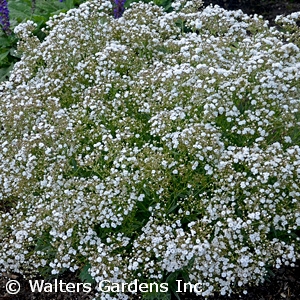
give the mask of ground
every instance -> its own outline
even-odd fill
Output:
[[[265,19],[269,20],[270,25],[274,25],[274,20],[277,15],[286,15],[296,11],[300,11],[300,0],[241,0],[203,0],[205,5],[209,5],[210,3],[218,5],[227,9],[232,10],[241,9],[245,13],[251,15],[255,14],[262,15]]]
[[[285,267],[277,270],[273,270],[273,274],[263,285],[256,287],[249,287],[247,295],[232,295],[229,297],[224,297],[217,295],[211,297],[207,300],[300,300],[300,261],[298,261],[295,268]],[[91,295],[80,293],[32,293],[26,280],[22,279],[21,275],[13,274],[3,274],[0,278],[0,300],[73,300],[77,299],[84,300],[92,299]],[[276,16],[282,14],[286,15],[296,11],[300,11],[300,0],[289,1],[259,0],[204,0],[205,5],[211,4],[217,4],[227,9],[241,9],[248,14],[257,14],[262,15],[265,19],[269,20],[271,26],[274,25],[274,20]],[[10,280],[18,280],[22,287],[19,295],[11,295],[5,292],[6,283]],[[73,273],[65,273],[60,279],[66,283],[75,282],[80,282]],[[188,294],[180,294],[181,300],[203,300],[203,298]],[[137,295],[134,299],[141,299]]]

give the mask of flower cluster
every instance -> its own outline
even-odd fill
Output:
[[[5,0],[0,0],[0,25],[1,25],[4,32],[8,35],[12,34],[11,33],[10,26],[9,9],[8,11],[7,1]]]
[[[205,297],[217,291],[224,295],[243,290],[247,285],[262,283],[269,266],[293,265],[299,256],[300,200],[300,99],[300,67],[299,31],[280,31],[271,27],[258,16],[249,17],[240,11],[227,11],[217,6],[199,10],[200,1],[177,1],[170,13],[151,3],[134,3],[117,20],[111,13],[113,6],[110,0],[93,0],[49,20],[46,38],[41,43],[32,33],[35,24],[29,22],[18,26],[15,31],[21,38],[22,58],[16,65],[8,81],[1,84],[0,121],[0,199],[2,203],[0,218],[0,270],[31,276],[35,273],[56,275],[66,270],[73,271],[87,269],[94,281],[130,282],[135,279],[146,282],[165,282],[184,272],[190,282],[203,287],[196,292]],[[118,293],[109,299],[121,299],[127,295]],[[109,295],[99,293],[100,299],[108,299]],[[293,42],[287,39],[293,33]]]
[[[126,0],[116,0],[115,3],[114,15],[115,18],[120,18],[124,12],[125,11],[125,7],[124,7]]]

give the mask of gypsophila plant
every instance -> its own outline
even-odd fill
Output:
[[[300,200],[300,154],[299,113],[300,75],[299,27],[280,32],[257,16],[250,17],[239,11],[227,11],[216,6],[198,10],[202,3],[194,1],[176,1],[170,14],[152,3],[134,3],[116,20],[112,13],[112,1],[94,0],[52,18],[47,23],[46,37],[42,42],[32,34],[36,24],[29,21],[16,27],[22,59],[16,64],[8,81],[1,84],[0,121],[0,210],[0,270],[32,276],[37,273],[47,276],[61,274],[64,270],[82,271],[82,278],[89,277],[97,283],[104,279],[120,283],[134,281],[163,283],[168,281],[171,287],[178,277],[202,287],[195,293],[206,296],[218,291],[222,295],[243,291],[248,284],[256,285],[264,280],[269,267],[294,264],[299,255]],[[123,292],[110,295],[98,292],[99,299],[127,299]],[[284,18],[285,23],[296,20],[293,15]]]

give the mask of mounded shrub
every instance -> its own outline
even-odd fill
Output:
[[[300,75],[299,28],[295,25],[300,13],[278,18],[283,30],[268,27],[267,23],[257,16],[251,18],[240,11],[227,11],[218,7],[199,9],[201,2],[175,2],[169,14],[153,4],[135,3],[118,19],[113,19],[111,2],[94,0],[53,18],[48,23],[47,37],[41,42],[32,33],[35,24],[29,22],[19,25],[15,31],[21,39],[22,60],[16,64],[9,80],[1,84],[0,121],[0,184],[1,188],[0,245],[0,265],[2,271],[20,273],[28,277],[40,274],[44,276],[57,275],[67,270],[81,272],[81,276],[99,283],[103,280],[129,283],[136,279],[140,282],[168,283],[170,290],[179,278],[197,285],[197,294],[207,296],[215,292],[226,294],[243,291],[248,284],[260,284],[272,266],[293,265],[299,256],[300,196],[299,98],[300,92]],[[126,299],[123,292],[111,294],[99,292],[100,299]]]

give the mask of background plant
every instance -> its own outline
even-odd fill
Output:
[[[19,24],[28,20],[34,21],[37,25],[34,33],[41,41],[45,36],[41,29],[45,27],[45,24],[49,17],[62,12],[65,12],[69,9],[79,6],[85,0],[69,0],[63,1],[53,0],[49,1],[43,0],[9,0],[7,8],[6,17],[9,22],[9,26],[8,24],[0,30],[0,82],[8,79],[11,70],[16,62],[20,60],[21,53],[16,52],[18,39],[13,32],[14,28]]]
[[[270,266],[292,265],[299,256],[299,238],[297,234],[300,226],[299,191],[300,140],[299,131],[299,73],[300,57],[297,30],[280,32],[256,16],[251,18],[240,11],[229,12],[220,8],[208,7],[199,12],[200,2],[175,2],[171,13],[151,3],[135,3],[118,19],[114,19],[111,1],[84,2],[80,7],[50,18],[42,41],[33,33],[37,25],[30,21],[19,25],[15,30],[23,56],[14,68],[9,80],[1,84],[0,120],[2,133],[0,139],[0,181],[3,212],[0,218],[1,270],[32,276],[37,273],[53,277],[67,270],[81,270],[81,278],[98,282],[105,279],[117,282],[129,282],[134,279],[146,282],[169,282],[170,288],[178,277],[202,285],[201,295],[207,296],[216,291],[225,294],[242,291],[247,284],[257,284],[263,281]],[[294,15],[281,20],[284,24],[296,19]],[[97,295],[103,300],[108,295]],[[119,293],[116,298],[127,297]]]
[[[5,19],[9,22],[5,26],[5,30],[0,31],[0,82],[8,79],[11,70],[16,62],[20,60],[21,54],[16,51],[18,39],[13,32],[13,29],[19,24],[28,20],[34,21],[37,25],[34,33],[41,41],[45,36],[42,30],[45,26],[45,24],[49,17],[79,6],[79,5],[86,0],[64,0],[66,1],[53,0],[49,1],[45,0],[8,0],[7,12],[5,9],[7,2],[3,0],[3,4],[0,5],[5,11]],[[171,0],[157,0],[155,3],[160,6],[164,7],[165,10],[170,10],[171,6]],[[124,6],[129,7],[131,3],[136,2],[141,0],[128,0],[124,3],[120,3],[120,7]],[[142,2],[150,2],[150,0],[146,0]]]

